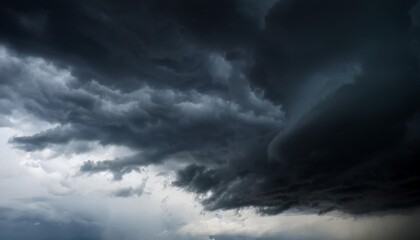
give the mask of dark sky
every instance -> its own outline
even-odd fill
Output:
[[[419,63],[420,5],[415,0],[267,0],[263,1],[241,0],[198,0],[88,1],[2,0],[0,4],[0,45],[14,60],[0,62],[0,125],[7,126],[6,118],[20,111],[37,120],[50,124],[50,128],[34,132],[21,132],[9,139],[9,145],[29,154],[51,149],[65,149],[72,154],[82,154],[91,150],[90,144],[71,145],[76,142],[95,142],[102,146],[122,146],[130,150],[131,154],[98,160],[84,159],[78,163],[78,177],[92,177],[104,172],[112,173],[113,181],[120,181],[128,174],[139,172],[150,166],[176,172],[172,186],[202,196],[199,201],[207,211],[254,208],[261,214],[275,215],[288,211],[323,214],[332,211],[358,216],[409,212],[420,206],[420,67]],[[69,72],[68,81],[59,86],[45,74],[35,83],[32,78],[43,67],[30,59],[40,59]],[[124,186],[113,193],[118,197],[142,196],[147,179],[136,187]],[[83,233],[84,227],[70,221],[69,226]],[[24,70],[26,65],[34,66],[35,73]],[[237,239],[219,236],[215,239]]]

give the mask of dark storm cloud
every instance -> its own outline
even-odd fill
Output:
[[[0,41],[23,52],[52,59],[61,64],[73,66],[75,74],[84,79],[97,78],[109,85],[128,90],[146,82],[151,85],[184,88],[200,88],[208,91],[208,74],[205,67],[205,58],[208,51],[226,46],[235,47],[238,43],[247,42],[258,30],[267,10],[276,1],[268,0],[257,4],[253,1],[232,0],[224,1],[192,1],[188,0],[176,1],[161,0],[157,1],[121,1],[117,3],[112,1],[41,1],[3,1],[1,9],[0,30]]]
[[[329,59],[338,60],[355,58],[361,63],[362,71],[355,79],[353,84],[345,85],[326,98],[317,106],[307,111],[304,116],[278,135],[270,145],[271,156],[274,160],[284,165],[287,170],[295,179],[291,186],[296,188],[296,195],[301,191],[306,193],[304,197],[295,198],[296,204],[317,199],[332,202],[333,207],[359,213],[384,209],[415,206],[419,203],[418,178],[419,165],[417,161],[419,154],[417,150],[419,142],[408,140],[407,135],[414,132],[407,127],[419,110],[420,98],[419,64],[415,46],[418,42],[413,37],[417,27],[411,24],[410,11],[412,7],[408,1],[358,2],[354,2],[348,7],[325,1],[319,1],[321,11],[304,16],[305,10],[303,1],[294,1],[286,15],[288,20],[300,19],[298,24],[305,23],[315,17],[337,19],[331,26],[322,22],[312,22],[312,30],[291,25],[297,29],[296,40],[308,40],[300,38],[309,35],[316,39],[310,42],[316,45],[315,51],[325,48],[322,52],[308,53],[320,60]],[[267,200],[275,202],[281,199],[284,191],[280,189],[270,193]],[[317,35],[311,36],[310,32],[315,28]],[[290,192],[285,192],[285,198],[289,196]],[[317,37],[326,40],[318,42]]]
[[[419,146],[416,115],[420,105],[420,88],[416,34],[419,28],[412,24],[413,2],[403,1],[311,1],[282,1],[271,9],[266,21],[265,41],[270,41],[257,48],[256,63],[250,72],[254,83],[263,88],[270,99],[284,103],[289,123],[269,145],[269,158],[260,162],[261,171],[255,168],[243,175],[238,172],[230,177],[231,167],[205,170],[202,166],[192,165],[180,172],[177,184],[192,189],[198,193],[210,191],[212,195],[203,202],[211,209],[244,206],[261,206],[261,211],[270,214],[281,212],[293,207],[321,209],[320,214],[335,209],[355,213],[362,213],[419,206],[420,201],[418,151]],[[344,79],[343,72],[353,79]],[[342,65],[357,66],[343,69]]]
[[[120,145],[128,147],[136,152],[133,156],[101,161],[85,161],[80,172],[91,173],[111,171],[116,179],[143,166],[170,161],[186,167],[178,171],[175,185],[199,194],[207,194],[202,203],[209,209],[226,209],[253,206],[268,214],[274,214],[292,208],[325,212],[335,209],[352,213],[361,213],[417,207],[420,203],[419,130],[420,90],[418,52],[419,8],[415,1],[339,1],[326,0],[238,1],[151,1],[113,3],[105,1],[76,2],[41,1],[1,3],[0,40],[9,50],[2,55],[0,112],[12,116],[11,108],[18,108],[56,126],[33,135],[15,137],[10,141],[26,151],[36,151],[77,141],[93,141],[105,145]],[[26,54],[53,61],[54,66],[36,58],[25,58]]]
[[[82,84],[65,69],[58,68],[39,58],[22,58],[7,49],[3,49],[2,64],[2,78],[5,84],[0,87],[4,100],[1,111],[13,115],[8,109],[13,108],[35,115],[37,118],[58,125],[32,135],[15,137],[10,141],[21,149],[28,151],[36,151],[74,143],[91,141],[106,145],[119,145],[126,146],[137,152],[132,156],[96,162],[87,160],[79,169],[85,173],[95,173],[105,171],[112,172],[116,180],[122,179],[123,175],[132,171],[138,171],[141,166],[161,163],[165,161],[174,161],[186,164],[194,162],[214,166],[234,161],[238,164],[241,159],[248,159],[252,156],[261,159],[265,154],[267,144],[280,128],[284,117],[281,108],[264,99],[261,94],[250,88],[245,77],[237,70],[235,65],[216,53],[209,56],[208,67],[215,70],[213,80],[226,84],[229,92],[210,93],[196,89],[181,91],[175,88],[154,88],[147,86],[142,86],[129,92],[125,92],[107,87],[96,81],[92,81]],[[244,163],[243,166],[253,165],[257,162]]]

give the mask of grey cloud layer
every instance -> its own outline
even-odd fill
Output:
[[[290,208],[315,209],[321,213],[335,209],[353,213],[360,213],[416,207],[420,204],[419,125],[420,88],[418,55],[419,5],[414,1],[333,1],[325,0],[245,1],[186,1],[144,1],[140,3],[99,1],[62,3],[43,1],[17,3],[5,1],[1,9],[0,41],[11,50],[2,52],[0,90],[2,94],[1,108],[2,114],[11,114],[11,109],[20,109],[57,126],[30,136],[15,137],[12,142],[26,151],[35,151],[76,141],[96,141],[104,145],[113,144],[127,146],[137,152],[132,156],[105,160],[100,162],[86,161],[79,170],[89,173],[111,171],[116,179],[145,165],[170,162],[180,166],[174,185],[208,196],[202,203],[209,209],[225,209],[254,206],[266,213],[278,213]],[[54,66],[38,58],[24,58],[26,54],[53,61]],[[63,70],[67,65],[71,70]]]
[[[75,217],[71,219],[65,220],[55,219],[51,216],[45,216],[42,211],[31,209],[22,209],[6,208],[0,207],[0,229],[2,233],[2,239],[32,239],[39,240],[43,239],[47,240],[58,239],[78,239],[82,240],[97,239],[101,239],[102,237],[101,231],[103,231],[96,223],[88,219],[79,218]],[[61,215],[63,217],[62,212]]]

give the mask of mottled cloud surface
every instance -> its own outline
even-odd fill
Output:
[[[167,171],[177,171],[173,185],[202,196],[202,204],[209,210],[254,207],[267,214],[276,214],[289,209],[323,213],[334,210],[355,214],[404,210],[420,206],[420,77],[419,60],[420,6],[417,1],[383,0],[364,1],[302,0],[151,1],[6,1],[0,4],[0,112],[4,117],[22,113],[51,124],[50,128],[33,134],[16,136],[10,139],[11,144],[28,153],[57,148],[78,154],[89,150],[90,143],[128,147],[132,155],[97,161],[88,159],[80,163],[80,173],[90,175],[110,171],[115,181],[148,165],[164,166]],[[145,187],[140,184],[138,188],[128,187],[117,190],[111,194],[118,197],[141,196]],[[0,125],[12,124],[2,117]]]

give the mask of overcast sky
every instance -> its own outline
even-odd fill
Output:
[[[414,0],[202,0],[82,1],[2,0],[0,4],[0,239],[135,240],[283,240],[419,240],[420,235],[420,3]]]

